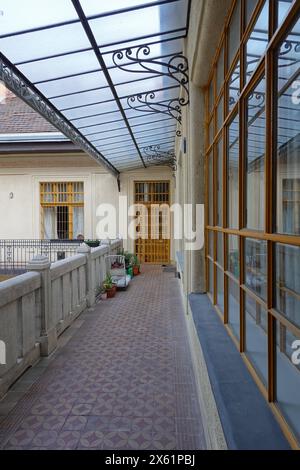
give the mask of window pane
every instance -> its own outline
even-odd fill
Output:
[[[248,82],[252,74],[259,62],[264,53],[268,43],[268,37],[269,3],[267,0],[256,22],[248,40],[246,46],[246,82]]]
[[[288,245],[276,244],[276,308],[293,323],[300,328],[300,247]]]
[[[220,92],[221,88],[223,84],[224,78],[224,48],[223,46],[218,60],[216,72],[216,78],[217,96],[218,96]]]
[[[267,297],[267,242],[259,240],[249,239],[245,239],[245,261],[246,259],[245,273],[246,285],[254,292],[264,300],[266,301]]]
[[[295,336],[289,331],[284,328],[281,330],[280,339],[277,345],[277,400],[279,407],[288,423],[291,427],[297,439],[300,440],[300,396],[299,392],[300,388],[300,365],[295,362],[299,362],[300,354],[300,338]],[[277,323],[277,330],[279,330],[279,323]]]
[[[232,279],[228,278],[228,323],[232,331],[238,340],[240,337],[240,294],[239,285],[235,282]]]
[[[224,258],[223,240],[223,234],[219,232],[217,232],[217,261],[223,268],[224,264]]]
[[[228,58],[229,62],[228,66],[230,67],[231,64],[234,58],[240,43],[240,17],[241,1],[239,0],[236,5],[231,21],[229,29],[228,50]]]
[[[213,157],[212,152],[208,157],[208,166],[209,176],[208,174],[209,180],[209,189],[208,187],[209,193],[209,225],[212,226],[214,225],[213,208],[213,203],[214,199],[213,194],[214,187],[213,168]]]
[[[223,314],[224,312],[224,275],[222,270],[218,268],[217,269],[217,304],[222,312]]]
[[[267,313],[265,309],[247,294],[245,296],[246,322],[246,346],[245,351],[256,371],[259,375],[266,386],[268,382],[267,365],[268,350],[267,343]]]
[[[300,144],[299,133],[300,114],[299,109],[300,70],[299,66],[300,56],[300,43],[299,39],[300,29],[300,21],[299,19],[294,28],[283,42],[278,51],[278,71],[279,69],[278,87],[277,156],[277,232],[296,235],[300,235],[300,184],[299,163],[299,148]]]
[[[259,230],[264,230],[265,204],[265,176],[264,172],[265,152],[265,79],[262,79],[254,90],[249,96],[247,102],[247,131],[246,186],[247,193],[246,198],[247,205],[246,210],[247,228]]]
[[[210,260],[208,264],[209,274],[209,292],[213,297],[213,291],[214,291],[213,287],[214,281],[214,275],[213,273],[214,265]]]
[[[231,76],[229,80],[229,89],[228,91],[229,95],[228,99],[229,107],[229,111],[231,111],[237,102],[240,94],[240,61],[239,61]]]
[[[214,79],[212,79],[210,84],[209,91],[209,114],[210,114],[213,108],[214,104]]]
[[[210,231],[208,233],[209,240],[209,244],[208,251],[211,258],[214,259],[214,232]]]
[[[285,18],[291,5],[294,1],[295,0],[280,0],[276,3],[278,3],[277,7],[278,9],[278,25],[279,27]]]
[[[217,109],[217,131],[220,130],[223,124],[224,118],[224,98],[223,95],[219,102]]]
[[[223,141],[221,138],[217,146],[217,200],[217,224],[218,226],[222,226],[223,216],[222,217],[223,188]]]
[[[239,241],[238,236],[234,235],[228,235],[228,271],[232,274],[237,278],[239,278],[240,271],[239,266]]]
[[[209,145],[212,144],[214,136],[214,122],[213,118],[212,118],[209,124]]]
[[[239,145],[239,116],[237,115],[230,125],[228,129],[228,142],[229,146],[228,153],[228,194],[227,198],[228,204],[228,224],[230,228],[239,229],[239,222],[238,218],[239,210]]]
[[[258,2],[258,0],[246,0],[246,19],[247,25],[249,24],[251,17]]]

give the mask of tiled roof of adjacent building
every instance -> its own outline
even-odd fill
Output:
[[[58,130],[49,123],[35,111],[7,89],[1,88],[0,113],[0,134],[7,134],[40,133],[51,132],[58,132]]]

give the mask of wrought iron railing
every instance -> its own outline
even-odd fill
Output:
[[[78,240],[57,240],[35,239],[0,239],[0,273],[5,274],[19,274],[26,271],[26,265],[33,257],[39,254],[47,256],[52,263],[61,259],[67,258],[76,254],[78,248],[82,242]]]

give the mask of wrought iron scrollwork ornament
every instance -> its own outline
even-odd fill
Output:
[[[184,98],[178,98],[172,99],[168,101],[156,101],[156,91],[152,91],[141,94],[135,95],[127,97],[127,103],[130,108],[137,111],[150,113],[154,114],[159,113],[165,114],[177,120],[181,125],[182,119],[181,106],[185,106],[187,103]]]
[[[113,53],[112,60],[116,67],[126,72],[135,73],[143,73],[168,77],[174,80],[183,87],[188,96],[188,62],[186,57],[179,53],[172,56],[167,62],[161,59],[150,58],[151,48],[147,45],[142,45],[136,48],[129,48],[118,50]],[[125,58],[127,62],[123,62]]]
[[[148,164],[159,165],[165,165],[170,166],[175,172],[177,169],[177,164],[176,157],[173,151],[172,150],[168,151],[162,151],[160,145],[151,145],[144,148],[143,152],[146,158],[146,160]]]
[[[152,76],[158,76],[167,77],[177,83],[181,88],[181,97],[167,100],[158,99],[157,95],[165,89],[150,91],[132,95],[127,98],[127,103],[130,108],[142,112],[146,112],[154,114],[159,113],[165,114],[175,119],[181,124],[181,107],[185,106],[189,104],[189,92],[188,85],[189,81],[188,72],[188,61],[186,57],[179,53],[174,55],[167,61],[162,58],[150,58],[151,50],[149,45],[142,45],[138,47],[122,49],[114,52],[112,58],[114,65],[124,72],[149,74]]]

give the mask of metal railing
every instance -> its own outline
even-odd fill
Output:
[[[77,254],[77,250],[83,241],[75,240],[57,240],[35,239],[0,239],[0,274],[20,274],[26,272],[26,264],[35,256],[40,254],[48,257],[51,263]]]

